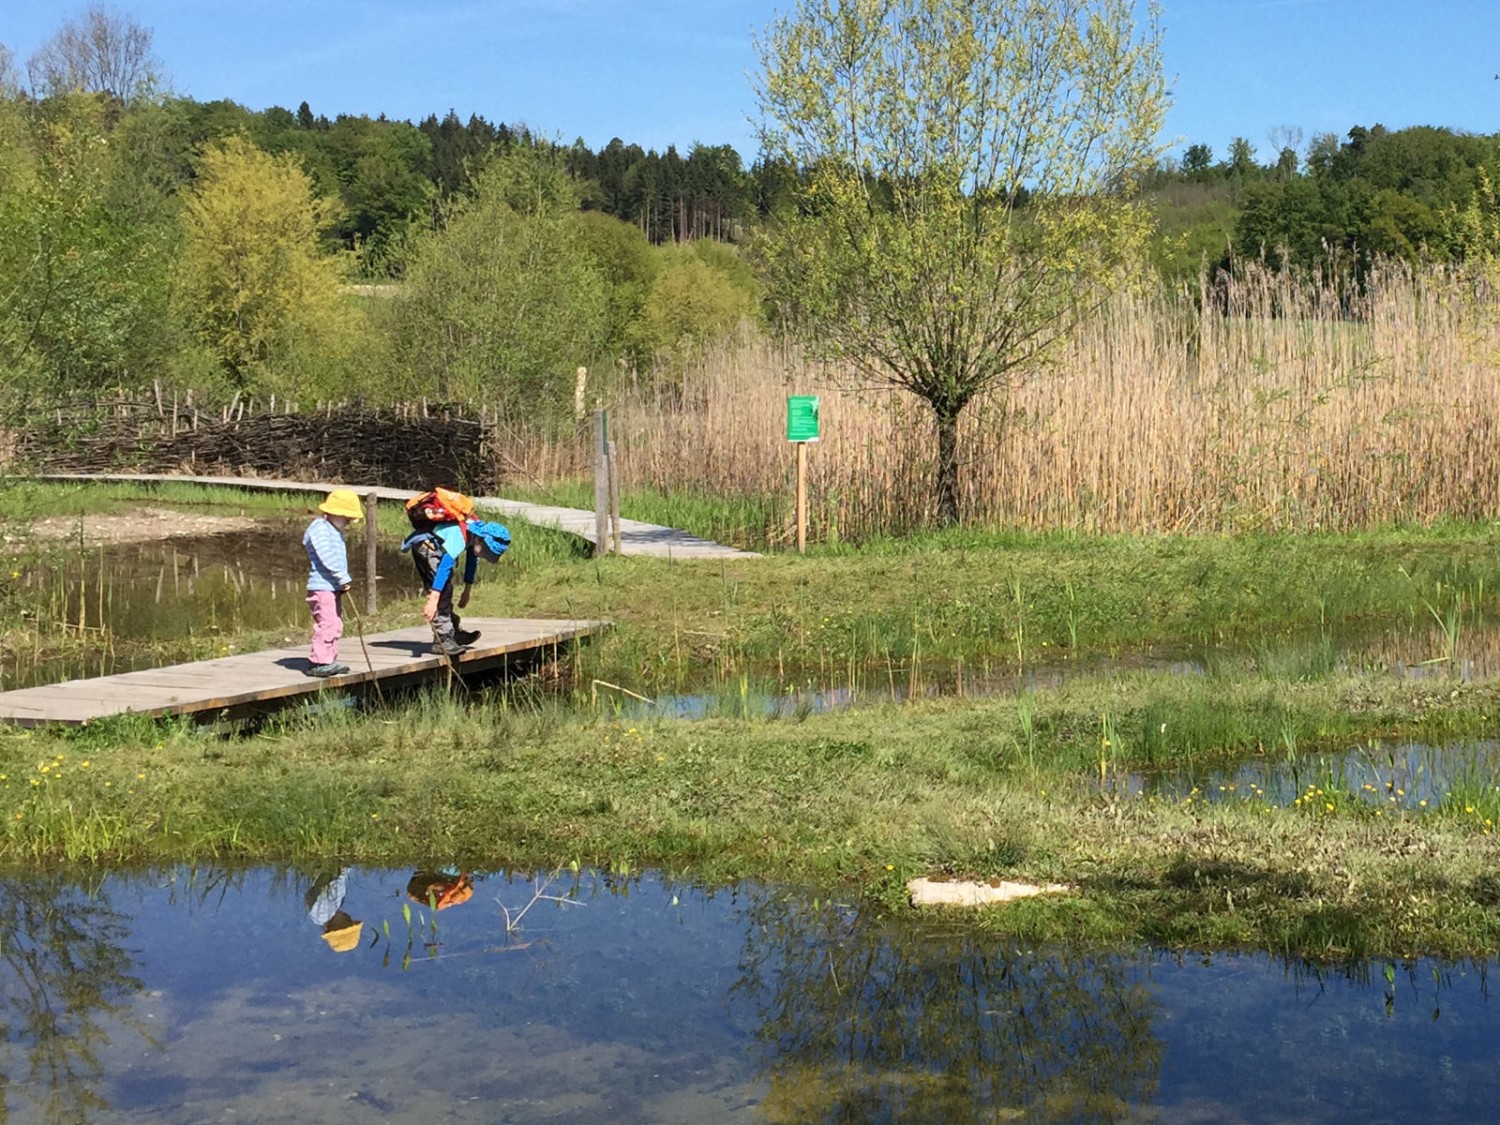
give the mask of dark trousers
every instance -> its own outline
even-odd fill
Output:
[[[453,590],[456,583],[458,568],[456,564],[450,571],[443,586],[439,592],[437,611],[431,622],[434,636],[438,641],[453,640],[461,624],[461,619],[453,609]],[[444,556],[443,546],[434,539],[425,539],[415,544],[411,550],[416,573],[424,588],[429,592],[433,589],[438,568]]]

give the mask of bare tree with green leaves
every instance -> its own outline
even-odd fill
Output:
[[[1006,392],[1041,366],[1054,348],[1140,258],[1150,220],[1129,196],[1133,171],[1154,162],[1167,101],[1155,5],[1139,23],[1130,0],[798,0],[795,10],[773,22],[759,40],[761,137],[766,153],[791,161],[803,171],[800,205],[773,225],[764,244],[773,288],[790,323],[820,354],[847,364],[874,385],[911,392],[932,407],[937,431],[936,511],[945,523],[958,519],[958,422],[977,397]]]
[[[110,94],[127,103],[153,90],[159,78],[159,64],[152,53],[153,31],[101,4],[92,4],[77,18],[66,23],[30,57],[26,71],[35,95],[42,97],[73,91]]]

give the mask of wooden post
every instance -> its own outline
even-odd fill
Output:
[[[607,428],[607,411],[600,409],[594,411],[595,449],[595,503],[596,557],[608,552],[609,525],[608,521],[609,503]]]
[[[621,526],[619,499],[618,459],[615,441],[611,440],[607,442],[608,452],[609,496],[612,531],[613,549],[616,554],[622,553]]]
[[[805,554],[807,509],[806,486],[807,466],[807,441],[797,441],[796,446],[796,498],[795,507],[797,551]]]
[[[366,569],[365,613],[374,615],[378,608],[377,585],[377,553],[378,531],[377,526],[378,494],[372,490],[365,495],[364,501],[366,532]]]

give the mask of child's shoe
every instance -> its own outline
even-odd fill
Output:
[[[459,629],[454,632],[454,638],[459,645],[466,646],[471,646],[479,639],[482,634],[479,630]]]
[[[343,663],[334,662],[323,664],[315,664],[308,667],[307,674],[314,677],[325,678],[346,674],[350,671],[349,667]]]

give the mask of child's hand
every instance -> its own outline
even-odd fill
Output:
[[[440,592],[435,590],[429,596],[424,603],[422,611],[425,620],[430,623],[437,614],[439,601]]]
[[[469,601],[470,593],[470,587],[466,584],[462,590],[458,599],[457,604],[460,609],[466,607]]]

